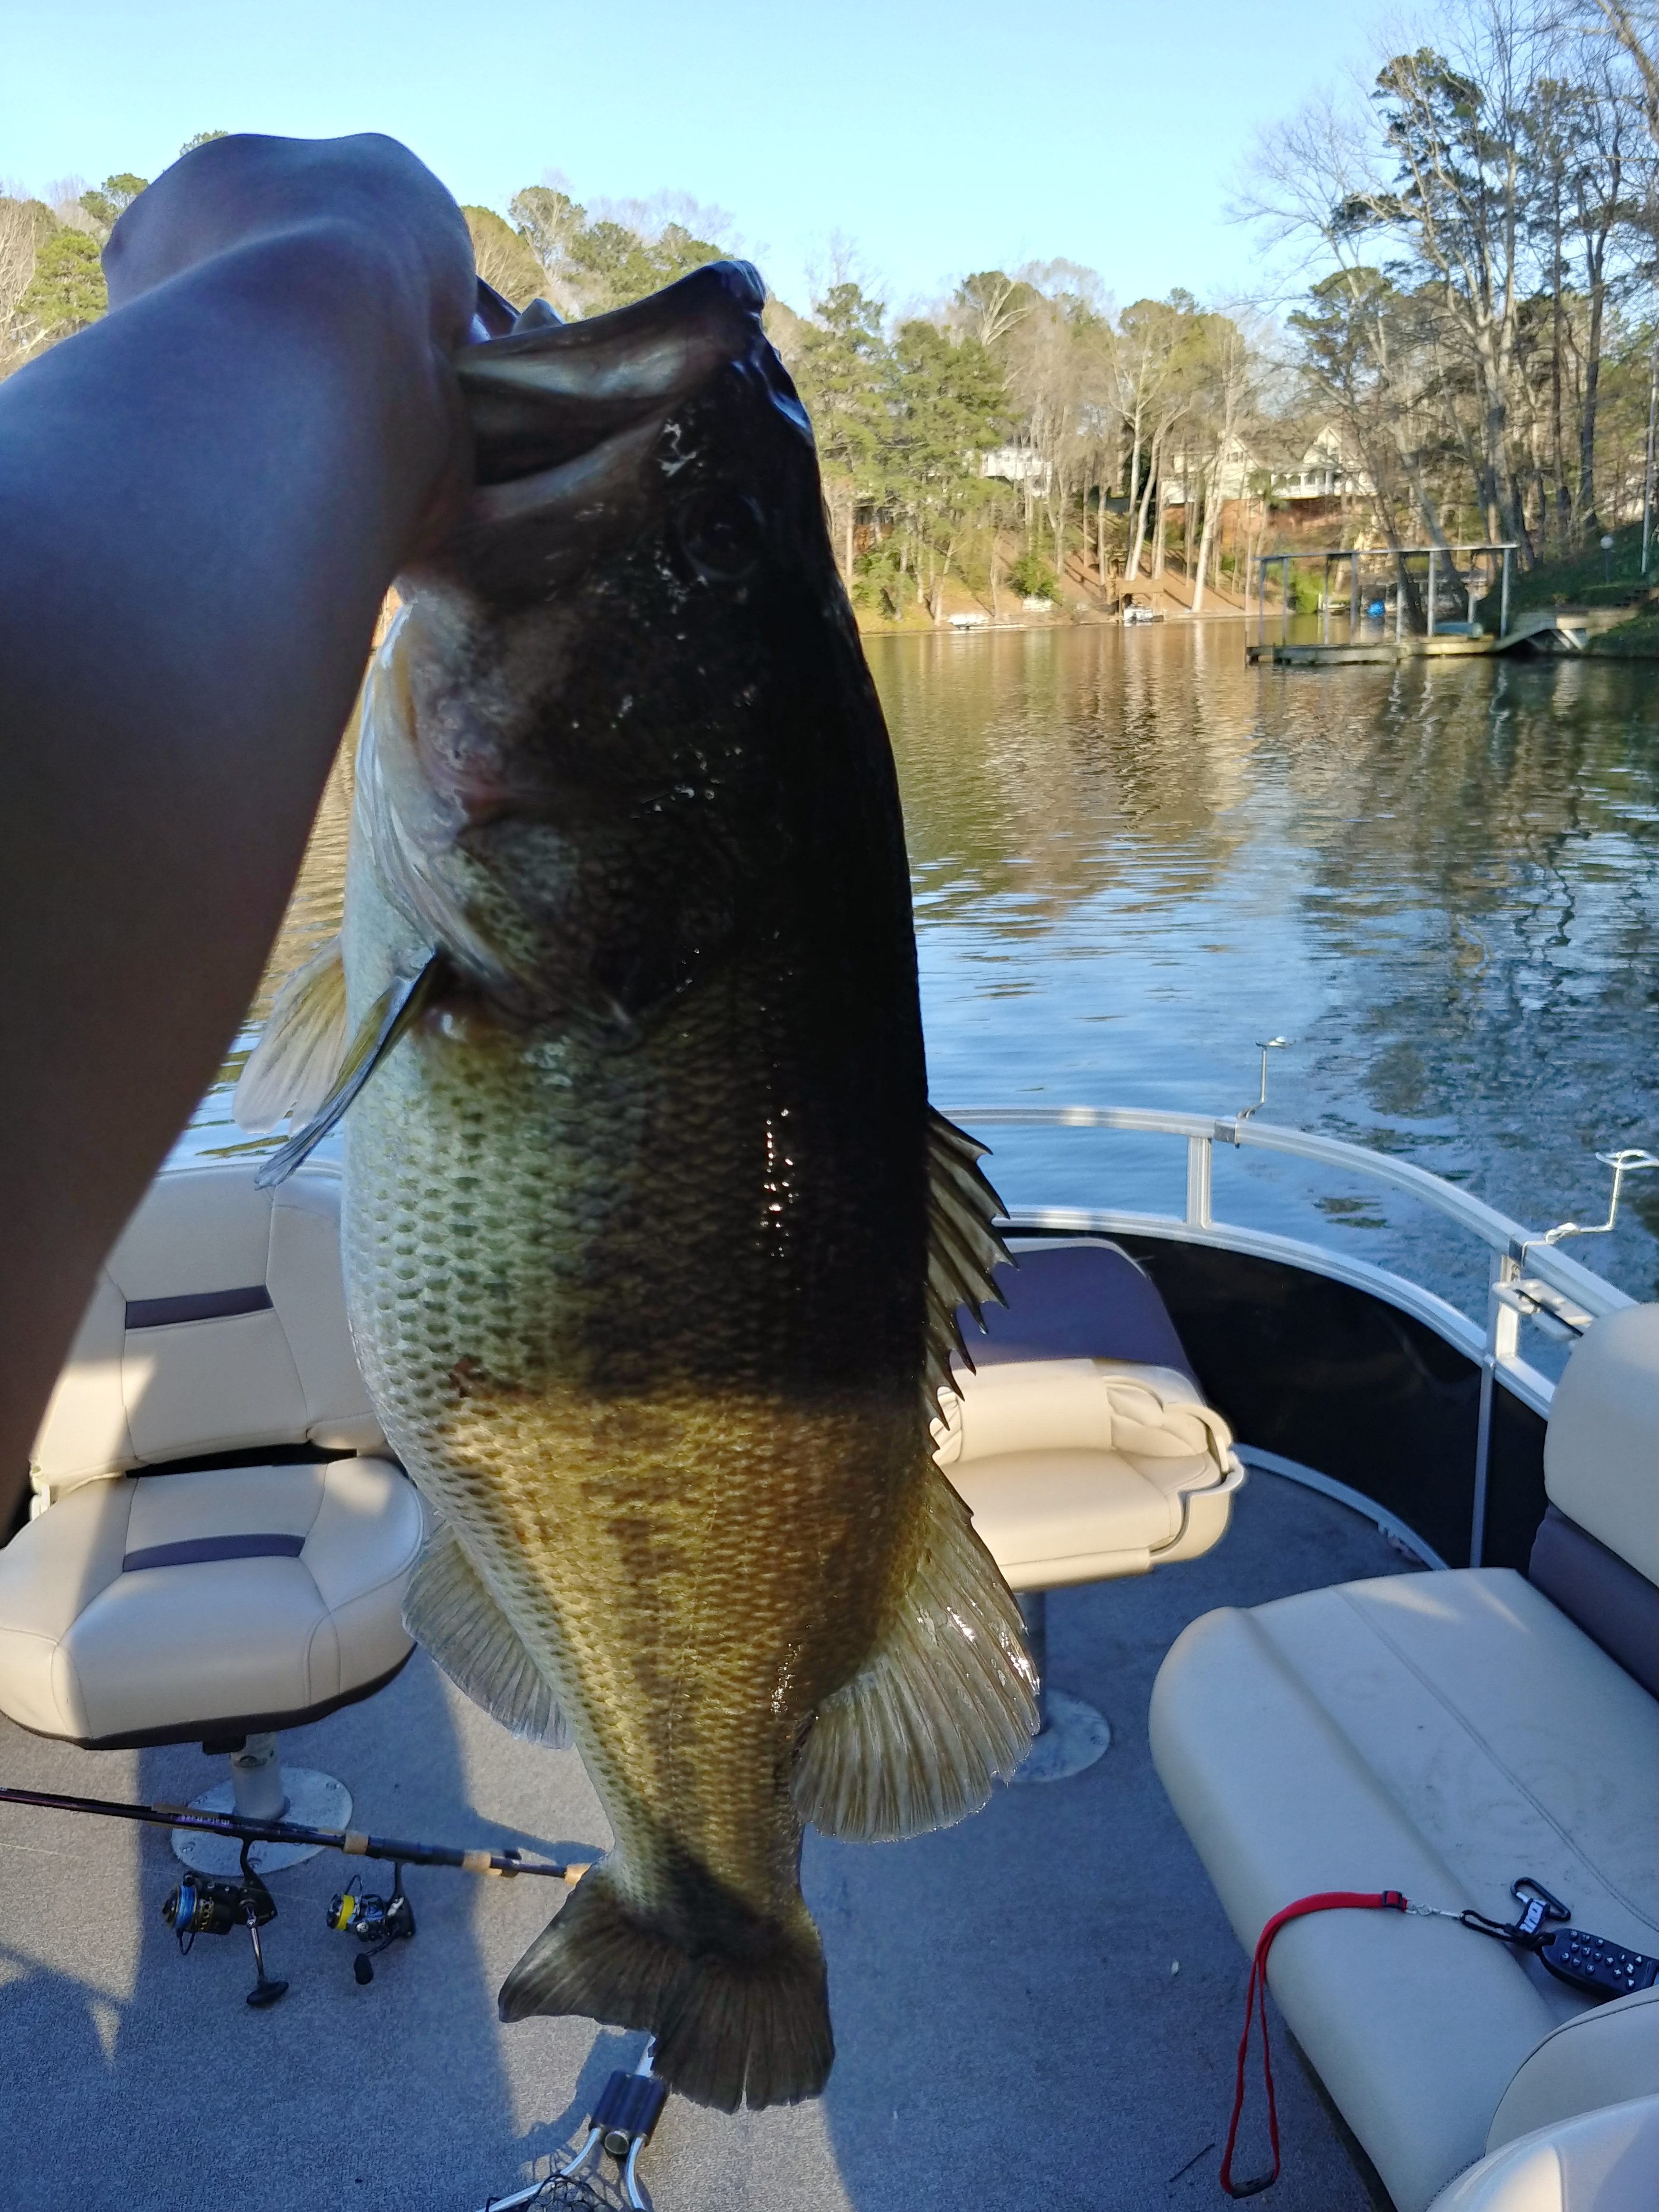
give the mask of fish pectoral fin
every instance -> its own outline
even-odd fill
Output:
[[[951,1359],[954,1353],[973,1367],[957,1316],[959,1307],[966,1305],[977,1322],[987,1300],[1004,1301],[993,1272],[996,1264],[1012,1261],[995,1223],[1004,1210],[998,1194],[977,1164],[986,1149],[932,1107],[927,1108],[928,1240],[925,1394],[929,1418],[938,1414],[937,1390],[951,1386]]]
[[[995,1779],[1012,1775],[1037,1730],[1036,1676],[1024,1641],[1017,1602],[972,1525],[970,1513],[940,1472],[930,1468],[923,1541],[915,1573],[886,1633],[853,1680],[820,1704],[792,1780],[796,1810],[823,1833],[860,1841],[897,1839],[946,1826],[986,1803]]]
[[[377,1069],[424,1011],[447,966],[442,952],[433,951],[416,976],[397,978],[376,1000],[338,1065],[332,1086],[311,1119],[259,1168],[254,1177],[256,1188],[270,1188],[286,1180],[342,1118]]]
[[[540,2014],[576,2014],[654,2036],[653,2071],[689,2100],[726,2112],[797,2102],[821,2092],[835,2057],[823,1949],[804,1905],[783,1922],[765,1923],[707,1875],[705,1895],[681,1896],[677,1933],[653,1922],[624,1899],[608,1862],[586,1875],[549,1926],[514,1966],[498,1994],[498,2013],[506,2022]]]
[[[459,1689],[515,1735],[561,1749],[571,1741],[568,1727],[551,1686],[467,1556],[451,1526],[443,1522],[424,1547],[413,1572],[402,1608],[404,1626]]]
[[[339,937],[337,932],[284,981],[276,998],[267,1024],[242,1071],[233,1098],[232,1115],[238,1126],[251,1133],[265,1133],[290,1114],[303,1122],[319,1109],[336,1080],[347,1051],[346,984]]]

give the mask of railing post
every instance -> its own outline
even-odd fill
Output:
[[[1426,635],[1431,639],[1436,632],[1436,602],[1437,585],[1437,550],[1431,546],[1428,554],[1427,601],[1426,609]]]
[[[1470,1567],[1480,1567],[1483,1560],[1496,1375],[1498,1364],[1514,1358],[1518,1348],[1519,1314],[1497,1297],[1498,1287],[1519,1279],[1518,1265],[1507,1253],[1494,1251],[1492,1256],[1486,1326],[1486,1341],[1481,1364],[1481,1380],[1478,1418],[1469,1555]]]
[[[1188,1145],[1185,1220],[1189,1226],[1211,1227],[1212,1140],[1207,1137],[1188,1137]]]

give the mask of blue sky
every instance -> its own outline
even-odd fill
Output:
[[[839,232],[894,301],[933,297],[971,268],[1061,255],[1097,267],[1121,303],[1181,284],[1204,297],[1238,297],[1262,282],[1249,234],[1224,220],[1228,184],[1255,130],[1367,58],[1376,10],[1364,0],[1291,15],[1264,0],[1054,0],[1030,12],[981,0],[853,0],[807,11],[749,0],[0,0],[0,177],[39,191],[53,179],[129,169],[153,176],[197,131],[216,127],[317,135],[375,128],[404,139],[463,199],[503,206],[514,190],[556,169],[582,199],[680,190],[727,210],[776,291],[799,306]]]

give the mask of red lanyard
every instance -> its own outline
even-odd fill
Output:
[[[1287,1923],[1300,1917],[1328,1909],[1390,1909],[1405,1912],[1408,1903],[1402,1893],[1392,1890],[1374,1893],[1334,1891],[1316,1893],[1294,1901],[1270,1918],[1261,1930],[1254,1954],[1247,1993],[1244,2029],[1238,2045],[1235,2095],[1220,2172],[1221,2186],[1234,2199],[1255,2196],[1277,2180],[1280,2169],[1280,2151],[1271,2065],[1266,2007],[1267,1954],[1278,1932]],[[1259,2014],[1269,2137],[1273,2156],[1272,2172],[1237,2185],[1231,2177],[1231,2164],[1245,2094],[1245,2069],[1253,2020]]]

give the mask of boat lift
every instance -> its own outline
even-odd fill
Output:
[[[1510,633],[1510,605],[1514,541],[1482,544],[1390,548],[1340,548],[1267,553],[1257,556],[1257,638],[1247,653],[1253,660],[1288,648],[1291,570],[1294,564],[1317,562],[1322,564],[1320,642],[1295,648],[1299,657],[1340,659],[1364,657],[1394,659],[1415,654],[1480,653],[1500,649]],[[1393,641],[1369,641],[1361,638],[1361,562],[1386,559],[1393,567],[1395,597]],[[1464,556],[1466,568],[1480,559],[1488,563],[1486,589],[1479,592],[1468,583],[1468,619],[1458,623],[1437,622],[1437,606],[1443,561],[1456,578],[1458,556]],[[1406,627],[1406,564],[1417,560],[1426,561],[1425,627],[1421,637],[1408,633]],[[1348,636],[1340,642],[1331,638],[1331,586],[1334,568],[1346,562],[1349,571]],[[1280,635],[1276,647],[1269,647],[1266,639],[1266,590],[1268,569],[1279,566],[1281,593]],[[1474,624],[1474,606],[1497,583],[1499,590],[1499,619],[1496,639],[1485,636]]]

